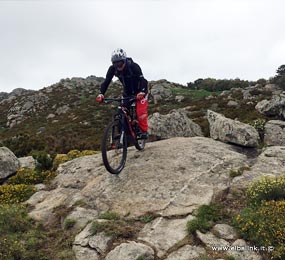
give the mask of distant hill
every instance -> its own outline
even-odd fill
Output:
[[[0,92],[0,144],[8,147],[18,156],[24,156],[40,150],[53,154],[60,153],[66,153],[70,150],[75,149],[83,150],[87,149],[100,150],[101,139],[104,128],[111,118],[112,114],[115,110],[115,105],[104,105],[96,103],[95,99],[99,92],[99,85],[105,78],[93,76],[85,78],[78,77],[63,79],[59,82],[37,91],[21,89],[16,89],[9,93]],[[237,118],[246,123],[260,117],[264,118],[254,108],[258,101],[270,98],[273,92],[260,85],[241,89],[236,88],[226,91],[211,92],[203,89],[197,90],[163,79],[149,82],[150,94],[149,114],[156,112],[165,114],[174,109],[182,108],[186,109],[188,116],[201,126],[206,136],[209,134],[208,125],[205,115],[207,109],[211,109],[224,114],[230,118]],[[106,95],[114,97],[120,96],[122,87],[119,82],[115,81],[110,86]],[[229,101],[238,103],[232,107]]]

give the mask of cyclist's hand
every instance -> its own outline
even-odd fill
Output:
[[[96,100],[98,103],[102,103],[104,99],[104,95],[103,94],[99,94],[96,99]]]
[[[136,97],[137,100],[141,100],[145,97],[145,93],[143,92],[141,92],[137,94]]]

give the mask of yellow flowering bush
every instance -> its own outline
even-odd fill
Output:
[[[74,159],[77,158],[84,156],[97,154],[99,152],[97,151],[89,150],[85,150],[81,152],[78,150],[72,150],[65,154],[57,154],[54,160],[53,161],[53,169],[57,169],[59,165],[66,162]]]
[[[57,169],[59,165],[66,162],[70,160],[66,154],[57,154],[53,161],[53,169]]]
[[[78,158],[80,155],[82,153],[78,150],[72,150],[70,151],[69,151],[67,155],[70,160],[73,159]]]
[[[10,204],[19,203],[24,201],[28,199],[36,190],[32,185],[20,184],[13,185],[11,184],[7,184],[9,185],[4,185],[0,186],[0,204]]]
[[[273,246],[274,250],[269,253],[272,259],[285,259],[285,248],[284,244],[285,238],[285,201],[276,201],[272,200],[268,201],[263,200],[260,204],[250,207],[245,208],[243,211],[234,218],[234,223],[243,237],[244,238],[250,241],[257,246],[264,246],[266,247]]]
[[[37,171],[33,169],[24,168],[20,168],[16,174],[17,175],[12,176],[7,182],[9,184],[23,184],[30,185],[35,184],[48,182],[56,176],[56,173],[48,170],[44,171]]]
[[[264,200],[281,200],[285,199],[285,176],[281,176],[277,177],[273,176],[266,176],[261,178],[261,179],[257,181],[252,183],[247,190],[247,196],[250,202],[250,203],[257,204]]]

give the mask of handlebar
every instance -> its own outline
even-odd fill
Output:
[[[133,97],[118,98],[105,98],[103,99],[103,103],[119,102],[120,103],[124,100],[129,100],[127,101],[133,102],[137,100],[135,96],[131,96]]]

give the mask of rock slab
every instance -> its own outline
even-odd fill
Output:
[[[222,115],[208,109],[207,113],[207,117],[209,122],[210,128],[210,135],[213,139],[231,143],[247,147],[257,147],[260,140],[259,135],[256,129],[250,125],[246,124],[227,118]]]

